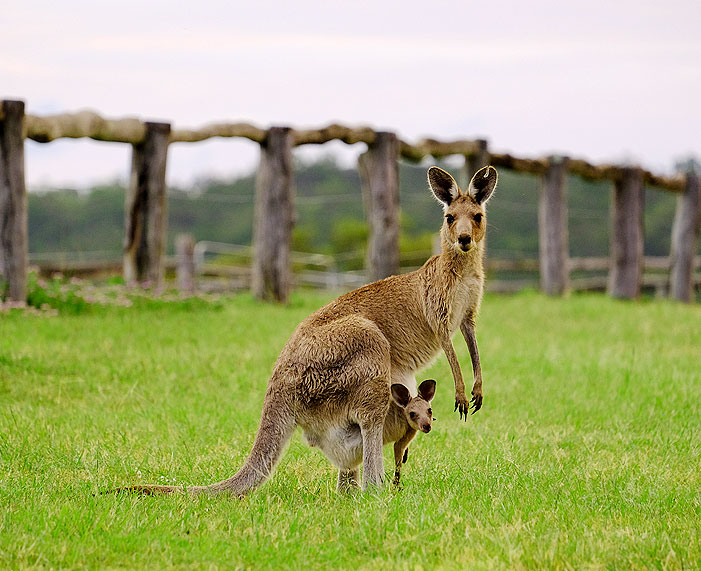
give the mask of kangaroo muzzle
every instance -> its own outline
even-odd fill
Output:
[[[457,239],[460,249],[466,252],[471,248],[472,244],[472,239],[470,235],[466,234],[461,234]]]

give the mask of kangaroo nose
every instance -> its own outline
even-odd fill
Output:
[[[427,433],[431,431],[431,425],[427,424],[426,424],[421,427],[423,432],[426,433]]]
[[[465,234],[458,236],[458,241],[460,245],[464,247],[467,246],[471,243],[471,236]]]

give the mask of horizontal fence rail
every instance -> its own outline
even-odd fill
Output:
[[[92,111],[41,116],[24,113],[24,102],[4,100],[0,102],[0,282],[0,295],[17,302],[26,299],[27,247],[27,215],[23,144],[25,139],[46,143],[62,138],[87,138],[133,145],[132,173],[128,190],[122,265],[125,278],[131,283],[161,287],[164,277],[166,217],[165,173],[168,147],[172,143],[192,143],[216,137],[245,138],[261,146],[261,162],[256,183],[252,276],[254,291],[259,298],[286,301],[291,282],[291,231],[294,224],[294,179],[292,153],[293,147],[339,140],[347,144],[365,143],[367,150],[358,158],[363,199],[370,227],[365,274],[376,279],[399,271],[398,230],[399,210],[397,160],[402,159],[416,162],[428,157],[463,156],[468,176],[486,164],[541,178],[539,212],[540,288],[549,295],[561,295],[577,285],[568,276],[577,266],[568,257],[566,174],[592,181],[609,181],[612,185],[612,215],[608,291],[613,297],[636,298],[641,292],[644,262],[642,250],[645,185],[678,195],[669,262],[669,290],[675,299],[688,302],[694,299],[694,260],[699,236],[699,181],[697,173],[668,177],[631,165],[599,164],[565,156],[530,158],[490,151],[486,140],[439,141],[429,138],[410,144],[393,133],[377,131],[367,126],[354,127],[332,124],[319,129],[263,128],[244,122],[219,122],[192,129],[175,128],[169,123],[155,123],[136,118],[105,118]]]
[[[62,138],[90,138],[94,140],[138,144],[145,140],[147,122],[136,118],[107,119],[91,111],[44,116],[25,115],[24,137],[44,144]],[[260,144],[266,140],[268,130],[245,122],[209,124],[197,129],[171,129],[169,143],[184,143],[199,142],[212,138],[244,138]],[[471,156],[476,155],[481,151],[480,140],[460,140],[443,142],[432,139],[424,139],[413,144],[399,139],[399,154],[401,158],[416,162],[428,157],[439,159],[454,155]],[[322,144],[336,140],[349,144],[364,143],[372,146],[378,133],[369,127],[350,127],[337,124],[318,129],[292,129],[294,146],[310,144]],[[582,159],[569,158],[567,172],[591,181],[612,180],[621,180],[626,166],[606,164],[596,165]],[[520,158],[507,153],[490,153],[490,165],[523,173],[543,175],[547,172],[551,157],[533,158]],[[672,193],[683,193],[685,186],[684,176],[672,177],[660,175],[641,169],[644,183]],[[0,121],[4,117],[0,108]]]

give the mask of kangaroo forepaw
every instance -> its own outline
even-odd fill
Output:
[[[455,406],[454,411],[458,411],[461,419],[466,421],[468,413],[469,405],[467,398],[464,394],[461,395],[456,393],[455,400]]]
[[[481,407],[483,402],[483,397],[481,387],[473,388],[472,393],[473,396],[471,400],[472,408],[471,412],[473,414],[478,411]]]

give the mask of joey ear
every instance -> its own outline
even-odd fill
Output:
[[[393,399],[400,407],[405,408],[409,403],[411,399],[411,396],[407,387],[402,384],[396,383],[391,385],[391,394]]]
[[[423,381],[418,388],[418,395],[423,399],[430,402],[435,395],[436,385],[436,380],[428,379]]]
[[[468,188],[468,192],[475,200],[480,205],[487,202],[496,187],[498,179],[498,175],[496,169],[491,166],[486,166],[476,172],[472,179]]]
[[[461,193],[455,179],[448,173],[439,167],[433,166],[428,169],[427,177],[429,185],[435,197],[441,202],[447,206]]]

